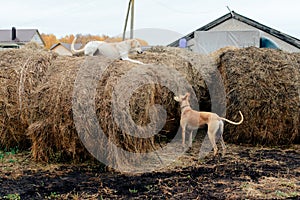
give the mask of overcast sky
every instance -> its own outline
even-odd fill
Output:
[[[140,29],[145,30],[154,29],[166,30],[178,33],[178,35],[185,35],[228,13],[227,5],[232,10],[244,16],[297,38],[300,38],[300,0],[231,0],[210,0],[206,1],[194,0],[135,0],[135,29]],[[121,34],[124,27],[124,23],[129,0],[47,0],[49,1],[42,0],[38,1],[34,0],[9,0],[1,3],[0,21],[0,29],[10,29],[13,25],[17,28],[36,28],[42,33],[52,33],[59,37],[69,34],[92,34],[114,36]]]

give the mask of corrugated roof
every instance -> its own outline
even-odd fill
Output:
[[[223,16],[204,26],[196,30],[197,31],[207,31],[232,18],[247,24],[267,33],[284,41],[295,47],[300,48],[300,40],[296,38],[276,30],[262,24],[253,20],[243,16],[233,11]],[[186,38],[188,40],[193,39],[194,37],[194,31],[181,38]],[[167,46],[171,46],[178,47],[180,38],[172,43]]]

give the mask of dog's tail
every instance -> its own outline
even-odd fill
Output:
[[[77,38],[76,35],[75,37],[71,44],[71,51],[73,55],[78,54],[84,52],[84,48],[76,50],[75,47],[75,42]]]
[[[238,125],[242,123],[244,119],[243,115],[241,111],[239,111],[239,113],[241,116],[241,120],[238,122],[234,122],[225,118],[221,117],[220,118],[220,119],[225,121],[234,125]]]

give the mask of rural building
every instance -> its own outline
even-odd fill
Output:
[[[21,48],[26,44],[31,42],[35,42],[43,47],[45,47],[45,44],[38,30],[36,29],[16,29],[14,26],[13,28],[9,30],[10,29],[5,30],[5,29],[0,30],[0,50],[6,49],[9,48]]]
[[[59,54],[59,55],[63,55],[72,56],[71,48],[71,44],[65,43],[56,43],[58,44],[54,44],[50,49],[50,50],[55,52]],[[79,49],[81,46],[81,44],[79,43],[77,43],[74,45],[75,49]]]
[[[233,11],[221,17],[189,34],[179,39],[168,45],[168,46],[179,47],[183,47],[182,45],[196,52],[205,53],[209,53],[223,47],[228,46],[245,47],[252,46],[270,48],[278,48],[285,51],[290,52],[300,52],[300,40],[281,32],[271,28],[253,20],[243,16]]]

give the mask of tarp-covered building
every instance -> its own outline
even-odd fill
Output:
[[[203,53],[209,53],[223,47],[228,46],[244,47],[253,46],[265,48],[278,48],[285,51],[290,52],[300,52],[300,40],[296,38],[271,28],[239,14],[233,11],[225,15],[183,37],[182,37],[167,46],[179,47],[182,39],[186,39],[186,47],[196,52]]]

